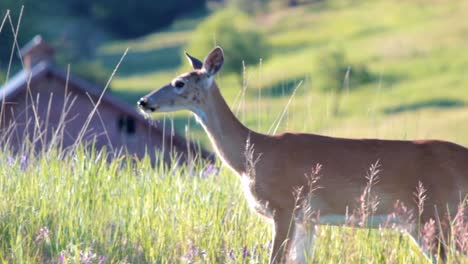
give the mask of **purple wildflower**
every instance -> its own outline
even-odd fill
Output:
[[[242,258],[245,259],[250,256],[249,250],[248,249],[245,245],[242,250]]]
[[[22,155],[20,161],[20,169],[23,170],[27,167],[28,163],[28,160],[26,155]]]
[[[99,260],[98,264],[104,264],[105,262],[105,256],[101,256]]]
[[[8,156],[8,164],[9,166],[13,166],[15,164],[15,160],[12,156]]]
[[[220,169],[216,167],[210,163],[211,164],[207,164],[205,168],[200,172],[200,177],[203,178],[207,178],[211,176],[216,176],[218,174],[219,170]]]
[[[183,259],[187,262],[192,262],[195,257],[197,256],[198,252],[198,247],[196,246],[192,243],[191,242],[188,249],[185,253],[183,257]]]
[[[63,252],[60,253],[59,262],[62,264],[66,263],[65,253]]]
[[[234,252],[234,251],[235,250],[231,249],[228,254],[230,259],[234,260],[235,262],[236,258]]]

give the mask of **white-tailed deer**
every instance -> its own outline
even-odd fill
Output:
[[[147,112],[167,112],[185,109],[192,111],[198,118],[208,135],[216,152],[223,162],[239,175],[246,190],[246,195],[253,208],[258,212],[274,221],[274,235],[270,263],[278,263],[286,261],[299,222],[298,217],[302,212],[297,209],[299,188],[304,194],[310,191],[310,173],[319,163],[322,167],[318,184],[320,188],[315,189],[309,208],[320,213],[319,224],[345,224],[345,213],[352,209],[363,190],[366,183],[365,175],[370,165],[378,161],[382,165],[379,175],[379,182],[373,187],[380,200],[375,219],[379,219],[393,211],[395,202],[399,200],[409,208],[418,209],[414,199],[414,193],[420,181],[427,190],[427,198],[421,218],[422,222],[437,218],[435,207],[441,215],[449,209],[454,212],[468,190],[468,149],[452,143],[440,141],[409,141],[335,138],[311,134],[286,133],[272,136],[254,132],[243,125],[231,111],[221,94],[214,77],[223,65],[224,55],[221,47],[215,47],[202,62],[186,53],[186,55],[194,70],[176,77],[170,83],[142,98],[138,102],[139,108]]]

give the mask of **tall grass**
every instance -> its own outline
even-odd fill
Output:
[[[185,166],[174,168],[152,167],[149,159],[136,160],[126,156],[108,161],[108,153],[104,150],[99,152],[80,147],[74,152],[64,156],[55,151],[39,156],[15,156],[4,149],[0,155],[0,261],[6,263],[172,263],[178,262],[199,263],[267,263],[269,252],[271,232],[269,224],[249,210],[240,190],[239,182],[232,173],[223,169],[219,173],[216,167],[200,164],[190,171]],[[319,227],[312,263],[355,263],[359,262],[390,263],[425,263],[425,259],[413,242],[401,233],[389,229],[369,231],[365,229],[333,227]],[[455,264],[464,259],[457,252],[453,259]],[[466,236],[466,230],[457,234]]]
[[[80,148],[73,154],[61,157],[56,153],[34,157],[29,156],[15,157],[6,152],[1,155],[0,230],[0,258],[1,262],[34,263],[54,262],[83,263],[90,260],[94,263],[104,259],[109,263],[123,262],[136,263],[156,262],[161,263],[171,263],[183,259],[204,259],[209,263],[215,263],[227,258],[232,249],[237,255],[244,246],[251,250],[255,245],[247,242],[256,241],[259,245],[268,243],[269,233],[256,217],[248,213],[246,206],[237,190],[237,184],[229,174],[214,175],[212,169],[201,167],[189,174],[185,167],[166,169],[159,167],[153,168],[149,159],[137,160],[122,158],[108,162],[106,151],[96,152]],[[244,232],[256,228],[259,232]]]

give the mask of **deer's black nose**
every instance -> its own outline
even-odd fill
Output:
[[[148,104],[147,99],[145,98],[140,98],[137,103],[138,107],[142,108],[146,108]]]

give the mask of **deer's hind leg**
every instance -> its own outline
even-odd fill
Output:
[[[287,263],[289,255],[291,251],[291,247],[294,238],[296,227],[295,221],[292,210],[278,209],[280,210],[275,210],[273,218],[274,224],[273,245],[269,263],[272,264]]]

